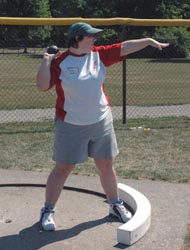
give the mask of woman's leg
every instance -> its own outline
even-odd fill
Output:
[[[115,201],[119,199],[117,184],[117,177],[114,169],[112,165],[113,161],[112,159],[94,159],[95,161],[95,163],[99,173],[101,184],[105,192],[108,201]]]
[[[96,167],[98,168],[100,177],[101,183],[106,195],[108,201],[110,205],[109,210],[109,214],[113,216],[116,216],[120,221],[125,223],[126,222],[131,219],[132,215],[125,207],[123,203],[124,202],[119,199],[119,196],[117,184],[117,177],[112,165],[112,159],[95,159]]]
[[[42,228],[46,231],[50,231],[55,230],[56,225],[55,224],[53,216],[54,214],[54,207],[60,195],[63,188],[65,182],[68,176],[75,166],[75,165],[66,164],[60,163],[56,163],[55,167],[50,174],[47,181],[45,203],[44,207],[41,210],[41,214],[40,221]]]
[[[73,164],[56,163],[55,167],[50,174],[47,181],[46,191],[45,198],[45,204],[49,204],[50,205],[55,206],[56,203],[60,195],[63,188],[65,182],[67,178],[73,169],[74,169],[75,165]]]

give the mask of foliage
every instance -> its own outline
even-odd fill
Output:
[[[16,30],[15,31],[15,27],[9,26],[5,26],[7,27],[1,27],[0,32],[0,33],[4,39],[4,45],[7,46],[8,42],[6,41],[13,41],[13,44],[10,44],[10,47],[21,46],[26,47],[31,45],[32,43],[35,47],[36,45],[35,43],[41,40],[41,44],[44,39],[49,39],[51,35],[50,30],[51,32],[51,27],[44,27],[18,26]],[[2,7],[0,13],[1,15],[10,17],[51,17],[51,15],[49,7],[49,1],[47,0],[24,0],[26,1],[18,0],[6,0],[8,1],[3,1]]]
[[[166,40],[170,39],[177,53],[181,54],[182,57],[186,57],[189,55],[190,49],[189,39],[190,35],[190,28],[188,27],[160,27],[155,29],[155,36]],[[189,17],[190,9],[190,4],[189,6],[190,1],[178,0],[164,0],[166,1],[161,1],[160,7],[160,11],[162,18],[169,19],[174,19],[172,18],[179,19],[184,19]]]
[[[160,6],[160,11],[162,18],[181,18],[179,19],[185,18],[189,18],[190,8],[190,1],[188,0],[163,0],[165,1],[161,1]]]
[[[190,1],[178,0],[157,0],[159,1],[154,1],[150,3],[149,2],[148,11],[144,10],[146,14],[146,15],[140,17],[143,18],[149,18],[172,19],[182,19],[189,18],[190,10]],[[151,31],[151,36],[167,41],[170,40],[172,46],[175,50],[175,52],[179,54],[179,57],[187,57],[189,53],[190,49],[189,41],[190,29],[189,27],[154,27]],[[150,33],[146,31],[145,33],[144,30],[142,34],[146,36],[150,35]],[[146,1],[144,2],[148,2],[150,1]],[[152,12],[152,17],[151,15]]]
[[[31,27],[29,31],[29,39],[32,39],[33,41],[33,45],[39,41],[42,41],[50,39],[51,35],[51,30],[53,29],[49,26],[44,26],[46,27]],[[51,17],[48,0],[44,0],[42,1],[37,0],[33,2],[35,6],[33,15],[36,17]]]
[[[147,0],[138,0],[134,1],[130,0],[117,0],[119,1],[107,0],[104,1],[100,0],[71,0],[69,1],[57,0],[3,0],[1,2],[0,16],[4,16],[15,17],[13,16],[22,17],[71,17],[94,18],[128,17],[135,18],[144,18],[148,19],[153,18],[164,18],[168,19],[177,18],[189,18],[190,14],[190,0],[157,0],[153,1]],[[38,45],[43,46],[48,42],[53,42],[58,41],[61,37],[61,41],[58,45],[63,47],[66,43],[66,35],[67,27],[62,27],[62,30],[55,26],[51,27],[18,27],[16,31],[12,27],[2,26],[0,28],[0,34],[4,39],[1,43],[7,44],[8,39],[14,41],[13,44],[27,44],[31,43],[35,46]],[[123,34],[122,38],[129,39],[137,38],[146,36],[159,37],[166,40],[170,39],[175,40],[174,49],[185,57],[189,54],[189,40],[188,42],[190,28],[186,27],[170,27],[166,28],[150,27],[130,26],[126,28],[125,37]],[[116,42],[121,39],[122,31],[122,27],[102,27],[106,29],[104,33],[100,38],[100,43]],[[180,46],[175,45],[180,43]]]
[[[169,27],[171,28],[165,27],[160,27],[155,29],[155,37],[161,38],[166,40],[170,40],[171,45],[176,48],[175,49],[175,50],[178,55],[178,57],[188,57],[190,50],[189,37],[190,33],[186,27]]]

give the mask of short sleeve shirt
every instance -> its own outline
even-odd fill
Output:
[[[116,44],[101,46],[94,46],[90,53],[78,56],[68,51],[68,50],[60,54],[52,61],[50,71],[51,71],[50,88],[55,85],[57,94],[56,107],[56,116],[65,122],[77,125],[86,125],[98,122],[104,119],[109,109],[109,104],[108,99],[104,92],[104,83],[106,75],[106,67],[110,66],[125,59],[120,55],[121,47],[121,43]]]

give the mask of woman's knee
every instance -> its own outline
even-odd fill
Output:
[[[68,174],[74,169],[75,165],[73,164],[68,164],[56,162],[55,166],[53,171],[55,171],[53,172],[60,175],[64,175],[65,173],[69,173]]]
[[[96,166],[100,173],[107,173],[111,171],[111,172],[115,170],[113,170],[112,161],[113,163],[112,159],[95,159],[95,162]]]

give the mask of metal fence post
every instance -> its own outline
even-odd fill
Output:
[[[122,103],[122,123],[125,124],[126,124],[126,60],[124,60],[122,64],[122,100],[123,98]]]
[[[126,61],[125,59],[122,63],[122,123],[125,124],[126,124]],[[122,41],[126,40],[126,28],[127,28],[124,24],[122,27]]]

